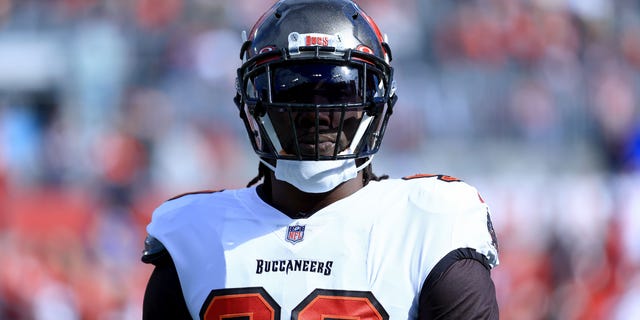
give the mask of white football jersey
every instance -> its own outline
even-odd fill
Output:
[[[438,261],[451,251],[460,248],[472,248],[486,256],[492,267],[498,264],[497,250],[487,208],[474,187],[446,176],[426,176],[421,178],[374,181],[352,195],[328,206],[305,219],[292,219],[262,201],[254,188],[188,195],[165,203],[156,210],[147,229],[148,233],[163,243],[175,263],[185,300],[194,319],[218,319],[222,316],[235,318],[252,315],[253,319],[315,319],[328,318],[351,319],[416,319],[417,303],[424,281]]]

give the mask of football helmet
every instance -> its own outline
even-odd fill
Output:
[[[281,0],[272,6],[255,24],[241,47],[240,56],[243,62],[237,73],[237,94],[235,100],[255,151],[261,158],[291,160],[333,160],[369,157],[378,151],[387,123],[397,99],[393,77],[391,49],[373,20],[354,2],[347,0]]]

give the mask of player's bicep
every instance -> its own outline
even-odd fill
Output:
[[[145,243],[145,249],[142,260],[146,263],[150,263],[155,266],[146,287],[143,304],[143,319],[191,319],[183,294],[175,265],[168,252],[155,238],[148,237]]]
[[[156,264],[148,282],[144,296],[143,309],[143,319],[191,319],[183,295],[175,266],[169,256],[167,255],[165,260]]]
[[[490,275],[490,269],[485,257],[470,249],[457,249],[442,259],[430,274],[423,286],[419,302],[419,319],[499,319],[499,312],[496,297],[495,287]]]

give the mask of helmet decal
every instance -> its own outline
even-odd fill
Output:
[[[277,47],[273,45],[272,45],[261,48],[258,52],[258,54],[261,54],[273,51],[277,49]]]
[[[320,33],[307,33],[301,34],[297,32],[291,32],[288,37],[288,48],[290,53],[295,54],[299,53],[299,47],[319,46],[328,47],[333,47],[339,50],[345,49],[339,34],[333,35],[324,34]]]
[[[356,48],[358,51],[370,54],[374,54],[374,51],[372,49],[365,45],[358,45]]]

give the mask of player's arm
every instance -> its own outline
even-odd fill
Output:
[[[142,262],[153,264],[155,267],[147,284],[143,304],[143,319],[191,319],[182,291],[177,272],[173,261],[168,252],[158,240],[152,237],[148,237],[145,241],[145,250],[142,257]]]
[[[438,262],[423,284],[419,301],[419,319],[499,319],[499,312],[494,284],[490,276],[490,266],[486,258],[481,254],[470,248],[454,250]]]

